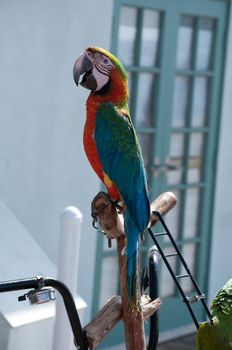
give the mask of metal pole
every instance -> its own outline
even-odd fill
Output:
[[[152,300],[154,300],[159,297],[158,296],[158,264],[160,255],[156,245],[155,245],[150,248],[148,252],[149,262],[149,281],[150,293],[149,293]],[[159,335],[159,315],[158,310],[155,314],[150,317],[150,334],[149,341],[147,349],[150,350],[155,350],[157,347]]]
[[[34,289],[38,288],[39,282],[39,278],[37,277],[31,277],[33,278],[29,278],[18,280],[20,279],[15,280],[7,281],[0,282],[0,293],[3,293],[8,292],[21,290],[34,288]]]
[[[72,329],[73,335],[75,339],[76,345],[75,349],[80,350],[87,350],[88,348],[84,333],[82,329],[81,323],[79,317],[75,304],[75,302],[71,293],[65,284],[61,282],[51,278],[47,277],[43,278],[44,286],[50,286],[56,289],[62,296],[63,300],[66,310],[70,323],[70,325]]]
[[[58,270],[58,279],[64,283],[69,289],[75,300],[78,268],[78,259],[80,244],[80,233],[83,215],[76,207],[70,206],[65,208],[61,215],[60,249],[59,253]],[[56,315],[53,339],[53,350],[71,350],[75,349],[72,333],[67,315],[61,298],[58,296],[56,306]]]

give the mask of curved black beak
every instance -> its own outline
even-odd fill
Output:
[[[97,88],[97,83],[95,78],[93,74],[92,73],[93,69],[93,65],[91,61],[84,51],[84,53],[76,60],[76,61],[73,68],[73,77],[76,84],[78,86],[79,84],[84,87],[90,90],[96,90]],[[83,75],[81,82],[79,82],[80,78]]]

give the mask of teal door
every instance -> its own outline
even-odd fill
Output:
[[[178,199],[178,205],[166,218],[167,223],[202,290],[207,293],[208,265],[210,250],[210,232],[213,213],[213,200],[217,143],[220,115],[220,104],[222,91],[224,48],[226,36],[226,17],[229,2],[216,0],[117,0],[115,4],[114,14],[112,50],[123,62],[128,72],[131,95],[130,102],[130,109],[140,140],[146,165],[152,199],[156,198],[163,191],[173,191]],[[160,329],[163,334],[167,331],[175,331],[181,333],[195,327],[165,266],[160,262],[160,293],[163,303],[160,312]],[[98,256],[98,274],[101,278],[99,293],[95,295],[95,307],[99,307],[99,302],[118,291],[118,282],[113,277],[117,272],[117,263],[114,249],[110,251],[103,247],[99,237]],[[182,285],[187,295],[191,295],[193,289],[189,280],[183,278]],[[151,243],[148,238],[141,250],[142,260],[147,261],[147,249]],[[182,272],[176,257],[172,257],[171,263],[177,275]],[[168,253],[171,249],[168,242],[163,240],[163,248]],[[196,312],[204,319],[203,309],[197,308]],[[120,339],[111,337],[107,344],[112,344]]]

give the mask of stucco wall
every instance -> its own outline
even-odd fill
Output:
[[[78,288],[79,293],[90,303],[92,298],[96,235],[91,227],[90,210],[90,202],[99,189],[99,183],[85,157],[82,144],[82,133],[85,116],[85,102],[88,92],[75,86],[72,77],[72,67],[76,58],[86,46],[93,45],[109,48],[111,36],[112,12],[113,0],[84,1],[44,0],[2,0],[0,4],[0,87],[1,105],[0,128],[0,196],[54,262],[57,263],[59,235],[59,214],[66,205],[75,205],[82,211],[84,218],[81,241],[80,260],[80,270]]]
[[[209,290],[209,300],[212,300],[216,292],[225,284],[228,279],[232,278],[232,260],[231,256],[232,238],[232,188],[231,184],[232,176],[232,139],[231,134],[232,102],[231,98],[232,94],[232,9],[230,10],[230,20],[228,36],[228,43],[226,51],[226,57],[225,74],[223,94],[222,105],[222,109],[220,129],[218,155],[215,198],[213,224],[212,239],[211,262]]]

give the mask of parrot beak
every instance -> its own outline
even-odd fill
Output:
[[[73,77],[76,84],[78,86],[79,84],[84,87],[88,89],[93,91],[97,89],[97,83],[95,78],[93,74],[92,75],[93,69],[93,64],[90,59],[86,54],[86,52],[84,52],[76,61],[73,68]],[[79,78],[83,75],[81,82],[79,82]]]

